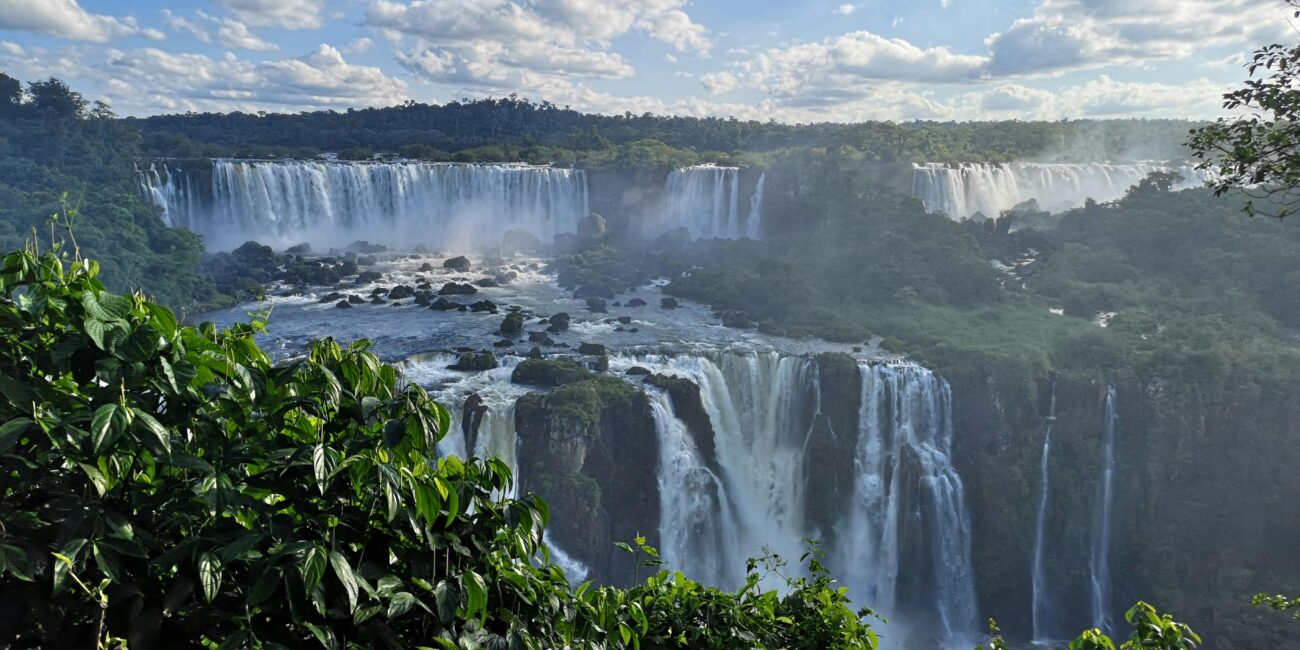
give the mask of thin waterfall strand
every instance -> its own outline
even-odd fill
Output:
[[[1093,626],[1106,632],[1112,630],[1111,604],[1112,586],[1110,568],[1110,556],[1113,491],[1113,478],[1115,470],[1115,440],[1119,423],[1116,386],[1109,384],[1107,391],[1105,406],[1105,424],[1102,442],[1102,461],[1098,491],[1098,496],[1089,566],[1091,577],[1092,614]]]
[[[1045,561],[1045,551],[1046,539],[1045,530],[1050,492],[1050,463],[1051,441],[1056,419],[1056,403],[1055,384],[1053,382],[1049,414],[1045,428],[1040,470],[1039,498],[1038,498],[1031,579],[1033,594],[1032,610],[1033,642],[1039,645],[1049,644],[1051,640],[1049,628],[1050,615],[1049,600]]]
[[[744,236],[758,238],[761,219],[764,178],[761,174],[750,196],[749,210],[742,219],[740,177],[740,168],[711,165],[699,165],[675,169],[669,173],[664,187],[665,204],[658,232],[685,227],[693,238],[711,238],[738,239]]]

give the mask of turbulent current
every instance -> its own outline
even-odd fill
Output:
[[[1002,212],[1030,200],[1037,201],[1039,208],[1054,212],[1082,205],[1088,199],[1103,202],[1120,198],[1126,190],[1154,171],[1175,171],[1184,178],[1182,188],[1200,184],[1203,174],[1190,166],[1169,166],[1156,163],[1113,164],[971,163],[953,164],[927,163],[914,166],[912,195],[922,200],[929,211],[943,213],[955,219],[971,218],[979,215],[997,219]]]

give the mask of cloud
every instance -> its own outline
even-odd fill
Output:
[[[321,15],[325,4],[324,0],[212,0],[232,13],[237,19],[252,25],[262,27],[277,27],[294,30],[303,29],[317,29],[322,25]]]
[[[54,75],[71,81],[80,75],[92,80],[86,85],[73,84],[88,95],[106,98],[121,114],[136,115],[192,111],[253,111],[270,108],[288,110],[395,105],[409,97],[405,82],[385,74],[380,68],[347,63],[340,51],[326,44],[303,56],[254,62],[229,53],[216,58],[199,54],[168,52],[154,47],[129,50],[71,47],[55,50],[32,48],[24,55],[15,56],[0,50],[0,66],[29,79]]]
[[[739,87],[740,83],[736,76],[729,72],[721,72],[717,73],[709,73],[701,76],[701,83],[705,90],[711,95],[724,94],[733,90]]]
[[[134,18],[92,14],[81,8],[76,0],[0,0],[0,29],[26,31],[75,40],[103,43],[118,37],[140,36],[154,40],[162,40],[163,34],[155,29],[141,28]]]
[[[370,52],[374,48],[375,44],[373,40],[367,37],[360,37],[349,42],[342,50],[347,54],[361,54]]]
[[[187,33],[205,44],[215,40],[224,47],[235,49],[262,50],[279,50],[278,46],[252,33],[246,25],[236,20],[228,18],[219,18],[197,10],[196,15],[202,24],[192,21],[164,8],[164,17],[170,28],[174,31]]]
[[[706,56],[712,45],[707,30],[682,11],[684,0],[372,0],[365,11],[365,22],[397,45],[397,63],[429,82],[456,85],[476,91],[533,92],[559,79],[629,79],[635,70],[622,55],[612,49],[612,40],[636,31],[679,51]]]
[[[868,94],[871,82],[968,83],[980,80],[987,61],[984,57],[957,54],[943,47],[920,48],[902,39],[888,39],[866,31],[857,31],[817,43],[799,44],[785,49],[773,48],[737,65],[743,80],[777,98],[806,105],[813,103],[831,103]]]
[[[858,9],[858,6],[850,3],[846,3],[838,6],[832,12],[839,15],[850,15]]]
[[[992,35],[986,40],[990,53],[989,73],[999,76],[1048,74],[1083,68],[1144,63],[1156,60],[1183,59],[1209,46],[1272,42],[1285,36],[1289,11],[1285,4],[1273,0],[1043,0],[1030,17],[1016,20],[1006,31]]]

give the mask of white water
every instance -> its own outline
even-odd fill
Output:
[[[714,355],[621,357],[614,360],[616,370],[639,364],[658,373],[687,377],[701,387],[701,397],[714,432],[717,474],[708,465],[665,394],[652,394],[652,406],[660,442],[661,542],[667,564],[702,582],[734,589],[743,579],[743,559],[772,551],[791,561],[803,552],[805,539],[821,536],[804,521],[804,493],[817,489],[816,468],[804,468],[804,446],[819,406],[818,373],[814,359],[769,353],[727,353]],[[971,522],[965,507],[962,483],[951,463],[952,426],[949,389],[945,381],[919,366],[905,365],[862,365],[861,430],[855,460],[858,473],[853,495],[837,528],[838,548],[828,550],[833,573],[848,587],[854,600],[888,616],[933,615],[935,630],[920,633],[946,647],[971,647],[980,636],[971,555]],[[920,606],[895,602],[903,584],[918,585],[927,602]],[[897,624],[889,629],[895,640],[904,632]],[[908,564],[909,558],[920,558],[921,564]]]
[[[738,239],[742,237],[759,238],[762,218],[762,204],[765,176],[761,174],[749,196],[749,210],[742,214],[740,180],[741,172],[740,168],[709,165],[700,165],[675,169],[670,172],[665,183],[665,204],[658,231],[662,232],[677,228],[687,228],[693,238],[711,238]]]
[[[913,196],[922,200],[929,211],[947,214],[954,219],[973,218],[977,213],[989,218],[998,218],[1002,212],[1031,199],[1036,199],[1040,209],[1054,212],[1080,206],[1089,198],[1101,202],[1117,199],[1153,171],[1167,170],[1180,172],[1184,179],[1183,188],[1201,184],[1204,176],[1190,165],[1167,166],[1156,163],[1115,164],[965,163],[954,165],[938,163],[914,164]]]
[[[1046,645],[1052,642],[1049,628],[1050,614],[1045,562],[1045,529],[1050,491],[1050,462],[1051,440],[1056,418],[1056,402],[1055,385],[1053,382],[1049,414],[1044,434],[1044,440],[1040,465],[1039,496],[1036,515],[1036,527],[1031,578],[1033,593],[1032,609],[1033,643],[1037,645]]]
[[[173,170],[165,163],[151,163],[147,170],[137,170],[141,185],[141,190],[149,200],[163,209],[162,220],[169,228],[189,224],[198,210],[199,199],[191,185],[189,177],[180,169]]]
[[[1112,628],[1111,604],[1112,586],[1110,570],[1110,557],[1112,506],[1113,497],[1112,488],[1115,465],[1114,443],[1119,423],[1116,387],[1112,384],[1108,386],[1105,407],[1105,424],[1102,443],[1102,463],[1098,491],[1098,497],[1089,565],[1091,580],[1091,597],[1093,626],[1108,633]]]
[[[178,178],[144,174],[145,190],[172,216],[170,225],[187,227],[205,236],[210,249],[227,249],[251,239],[268,244],[286,246],[304,242],[323,248],[345,245],[358,239],[410,249],[419,244],[445,250],[471,250],[499,246],[504,231],[523,228],[548,243],[557,232],[572,232],[588,211],[586,176],[581,170],[514,164],[473,165],[411,162],[265,161],[214,160],[210,204],[198,210],[181,208],[174,200]]]
[[[861,366],[862,384],[859,439],[855,456],[857,475],[853,501],[839,528],[839,539],[852,541],[839,550],[839,571],[854,598],[890,616],[901,605],[897,601],[899,587],[928,574],[932,582],[926,591],[931,594],[939,625],[938,636],[944,647],[970,647],[980,637],[971,555],[971,521],[965,507],[963,484],[951,462],[952,424],[950,390],[946,382],[918,365],[865,365]],[[931,567],[906,566],[901,562],[908,543],[927,547]]]

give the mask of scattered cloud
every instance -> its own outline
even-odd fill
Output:
[[[260,50],[279,50],[278,46],[265,40],[251,32],[245,24],[230,18],[218,18],[201,11],[196,11],[197,22],[164,9],[164,18],[169,27],[174,31],[188,34],[201,42],[208,43],[215,41],[224,47],[235,49]]]
[[[367,37],[360,37],[349,42],[343,49],[344,53],[349,54],[360,54],[367,53],[374,49],[375,45],[374,41]]]
[[[156,29],[142,28],[133,17],[117,17],[91,13],[79,6],[77,0],[0,0],[0,29],[30,32],[74,40],[104,43],[118,37],[140,36],[153,40],[162,40],[165,36]]]
[[[325,0],[212,0],[217,4],[225,8],[239,20],[251,25],[261,27],[276,27],[293,30],[306,29],[318,29],[322,24],[322,16]]]
[[[850,3],[846,3],[837,6],[832,12],[839,15],[845,15],[845,16],[853,14],[858,8],[858,6]]]

